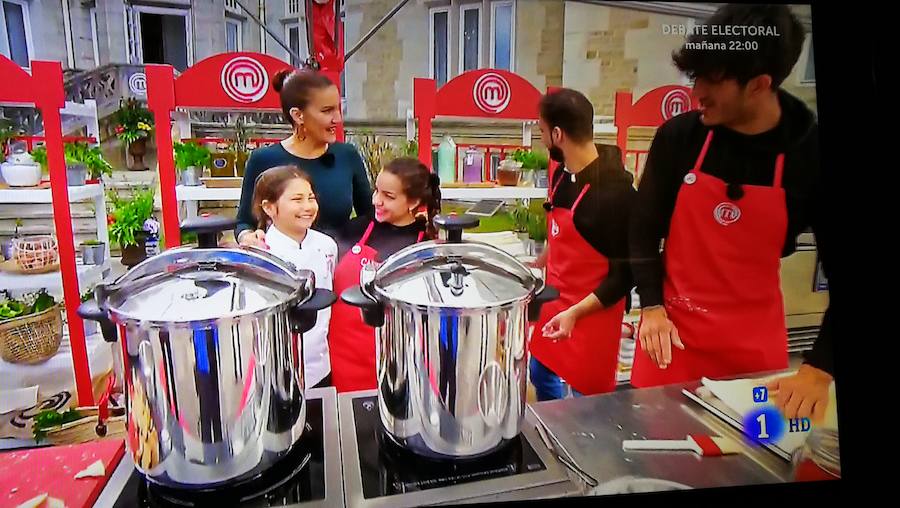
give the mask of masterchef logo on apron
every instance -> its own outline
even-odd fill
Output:
[[[716,221],[723,226],[728,226],[738,221],[741,216],[741,211],[739,207],[733,203],[723,202],[716,207],[714,211],[714,216]]]
[[[558,236],[560,231],[558,225],[556,221],[551,219],[551,234],[554,238]]]

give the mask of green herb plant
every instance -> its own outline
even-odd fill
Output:
[[[4,293],[4,298],[0,303],[0,321],[22,317],[43,312],[54,307],[57,303],[54,297],[48,294],[44,288],[36,293],[28,293],[19,298],[10,298],[7,293]]]
[[[122,248],[131,245],[137,245],[136,235],[143,231],[145,221],[152,216],[154,204],[154,189],[151,187],[132,189],[132,196],[128,199],[121,199],[113,189],[108,194],[108,202],[110,206],[108,222],[110,222],[108,229],[110,240],[116,243]]]
[[[56,409],[40,411],[33,421],[33,433],[35,441],[39,443],[46,438],[48,430],[83,418],[82,413],[73,408],[61,413]]]
[[[75,142],[73,143],[65,143],[64,148],[65,160],[67,164],[83,164],[87,167],[90,179],[97,179],[104,175],[112,175],[112,166],[104,159],[98,146],[91,146],[85,142]],[[40,145],[32,150],[31,154],[34,160],[41,166],[44,173],[48,172],[48,163],[46,146]]]
[[[174,145],[174,151],[175,167],[179,172],[191,167],[196,167],[199,169],[207,167],[211,164],[212,158],[210,150],[204,146],[194,142],[182,143],[176,142]]]

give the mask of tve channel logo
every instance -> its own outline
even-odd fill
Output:
[[[769,403],[769,396],[768,389],[764,386],[753,387],[752,393],[754,407],[743,419],[745,434],[752,442],[759,445],[776,444],[782,440],[786,433],[809,432],[812,424],[808,418],[796,418],[787,420],[775,406]]]

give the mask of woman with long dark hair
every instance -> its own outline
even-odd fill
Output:
[[[339,261],[335,270],[334,291],[338,295],[346,289],[359,284],[362,268],[368,264],[380,262],[401,249],[425,239],[432,239],[437,235],[431,219],[440,212],[441,200],[438,176],[414,158],[399,158],[391,161],[383,168],[376,180],[372,201],[374,208],[374,219],[359,217],[352,220],[337,238]],[[339,392],[376,388],[375,331],[362,321],[360,310],[344,303],[339,299],[332,308],[332,315],[329,337],[333,384]]]

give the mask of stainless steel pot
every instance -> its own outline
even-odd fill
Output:
[[[376,327],[378,398],[382,425],[392,440],[415,453],[434,458],[476,457],[492,452],[519,434],[525,413],[529,322],[536,320],[541,305],[558,297],[558,292],[533,275],[527,267],[506,252],[484,243],[461,242],[462,228],[477,226],[478,220],[469,216],[436,217],[435,222],[446,230],[447,239],[420,243],[406,248],[389,257],[374,273],[374,278],[363,286],[351,287],[340,296],[345,303],[361,307],[366,324]]]
[[[314,325],[317,311],[335,302],[332,292],[315,288],[314,272],[299,269],[261,250],[249,248],[215,248],[218,231],[234,228],[235,221],[211,216],[182,224],[182,232],[197,232],[201,248],[175,248],[145,260],[113,283],[95,287],[95,299],[80,306],[79,316],[100,322],[105,340],[114,341],[121,335],[127,404],[128,447],[138,470],[154,483],[176,488],[202,489],[255,477],[289,452],[301,436],[305,425],[305,409],[302,334]]]

